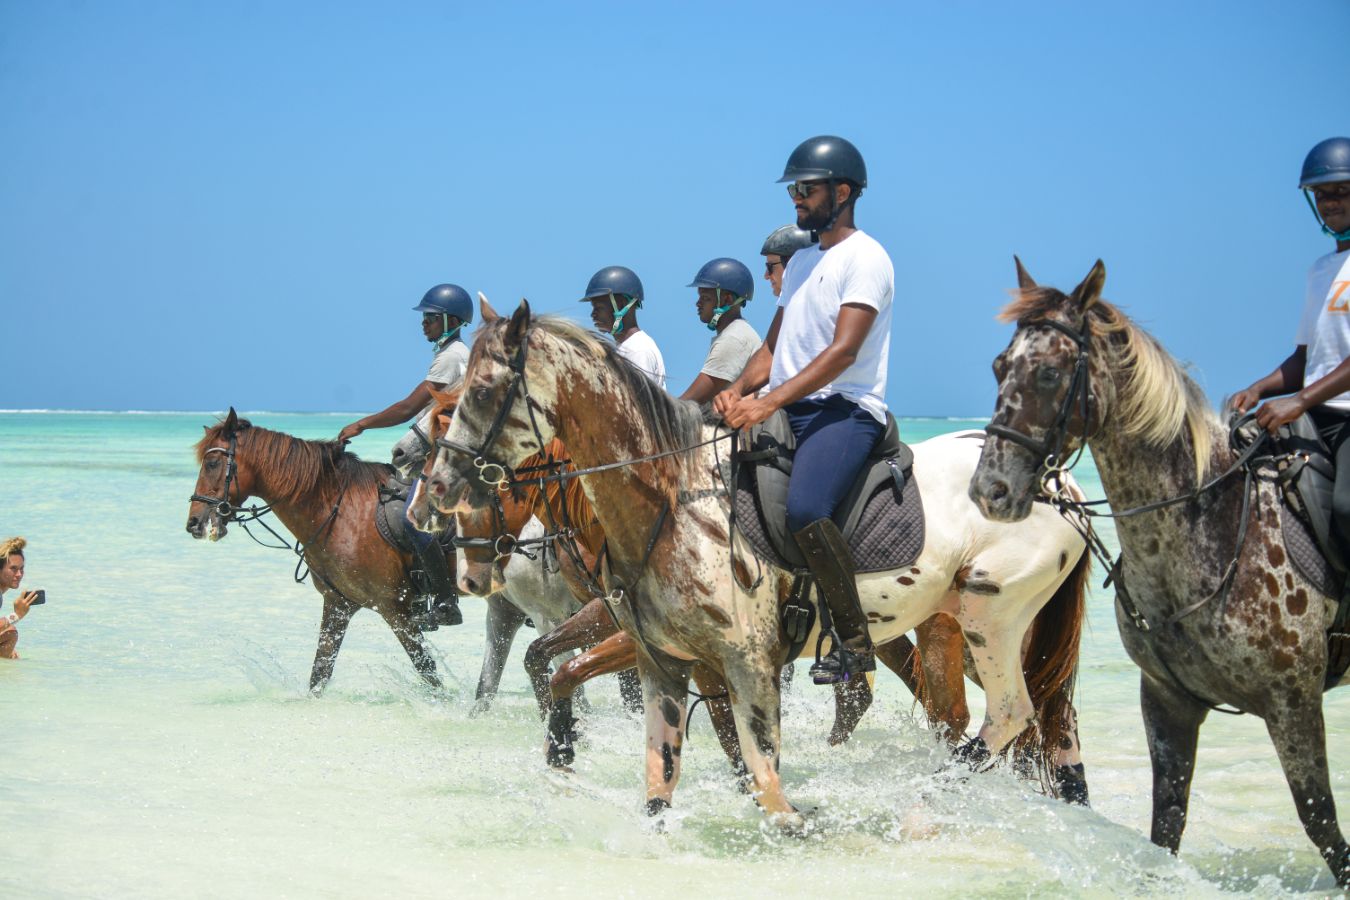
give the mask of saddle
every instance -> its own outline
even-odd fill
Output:
[[[858,572],[884,571],[908,565],[918,557],[924,545],[923,504],[912,474],[913,451],[900,440],[896,419],[888,413],[885,431],[869,455],[868,460],[833,517],[852,552]],[[735,504],[738,527],[759,555],[783,568],[803,573],[807,567],[786,522],[786,499],[796,442],[785,412],[780,410],[761,425],[753,427],[735,452],[736,486]]]
[[[1280,428],[1274,440],[1276,481],[1286,508],[1281,514],[1281,528],[1286,550],[1297,569],[1324,594],[1337,599],[1337,610],[1328,631],[1329,652],[1326,687],[1334,686],[1350,666],[1350,595],[1345,591],[1350,554],[1334,532],[1332,506],[1335,475],[1334,460],[1310,416],[1304,415]]]
[[[401,553],[415,555],[417,549],[410,532],[413,527],[404,514],[412,482],[402,480],[392,471],[386,481],[380,486],[375,511],[376,529],[385,542]],[[452,547],[453,533],[449,529],[438,537],[438,542],[448,551]]]

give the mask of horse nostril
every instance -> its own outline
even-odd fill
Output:
[[[443,498],[447,492],[447,488],[444,482],[438,479],[430,481],[430,490],[432,494],[439,498]]]
[[[196,531],[198,527],[198,521],[197,517],[190,517],[186,526],[186,530],[191,533]]]
[[[990,487],[988,494],[989,498],[994,501],[1000,501],[1006,498],[1010,492],[1010,488],[1006,481],[1000,480],[995,480]]]

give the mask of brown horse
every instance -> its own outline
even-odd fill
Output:
[[[406,573],[410,559],[387,544],[377,532],[373,515],[379,489],[391,471],[388,466],[362,461],[333,441],[310,441],[251,425],[231,410],[223,421],[205,428],[205,434],[194,450],[201,465],[186,527],[195,539],[220,540],[249,497],[259,497],[295,537],[304,543],[304,559],[311,570],[313,585],[323,598],[322,624],[310,680],[310,691],[318,695],[329,680],[351,618],[358,608],[372,609],[386,621],[423,679],[434,688],[442,686],[420,629],[412,620],[410,598],[415,590]]]
[[[621,630],[596,594],[595,565],[604,545],[604,535],[579,480],[529,482],[500,495],[501,510],[488,506],[457,512],[459,538],[478,539],[479,546],[462,548],[461,589],[483,597],[500,589],[505,559],[497,551],[500,535],[518,536],[531,516],[539,518],[552,532],[567,529],[575,540],[558,552],[563,574],[585,607],[562,625],[533,641],[524,660],[541,713],[549,719],[548,760],[555,766],[572,762],[572,696],[582,684],[603,674],[631,673],[637,665],[637,648],[632,636]],[[878,648],[878,658],[901,678],[924,709],[930,724],[953,746],[970,722],[963,676],[964,640],[956,620],[938,613],[916,627],[920,650],[904,635]],[[835,745],[845,742],[873,701],[872,687],[866,679],[835,685],[836,713],[828,743]],[[739,762],[738,746],[720,675],[698,664],[692,671],[701,693],[710,697],[709,708],[718,737],[735,764]],[[434,393],[439,408],[428,425],[432,444],[447,428],[459,396]],[[566,449],[556,440],[522,464],[521,471],[545,471],[552,463],[566,459]],[[412,516],[424,526],[436,516],[424,493],[414,500]],[[550,676],[549,661],[580,648],[589,648],[565,662]]]

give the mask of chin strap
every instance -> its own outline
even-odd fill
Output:
[[[1306,188],[1302,190],[1305,198],[1324,234],[1329,236],[1338,241],[1345,241],[1350,240],[1350,228],[1340,232],[1334,231],[1325,223],[1317,209],[1314,200],[1310,191]]]
[[[442,349],[455,338],[466,323],[462,322],[453,329],[449,329],[448,322],[449,315],[443,312],[443,336],[433,342],[438,350]]]
[[[706,326],[711,331],[716,332],[718,323],[725,314],[731,310],[741,305],[745,302],[743,298],[731,295],[734,298],[732,303],[715,307],[713,315]],[[719,304],[721,303],[721,288],[716,288],[716,297]]]
[[[611,292],[609,296],[611,304],[615,317],[614,323],[611,327],[610,332],[611,336],[617,338],[618,334],[622,332],[624,328],[623,321],[626,315],[636,306],[640,305],[640,301],[626,294],[620,295],[616,295]],[[629,299],[628,304],[621,309],[619,308],[617,296],[622,296]]]

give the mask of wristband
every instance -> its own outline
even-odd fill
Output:
[[[16,613],[11,613],[6,617],[6,621],[11,625],[15,624],[19,621],[19,617]]]

